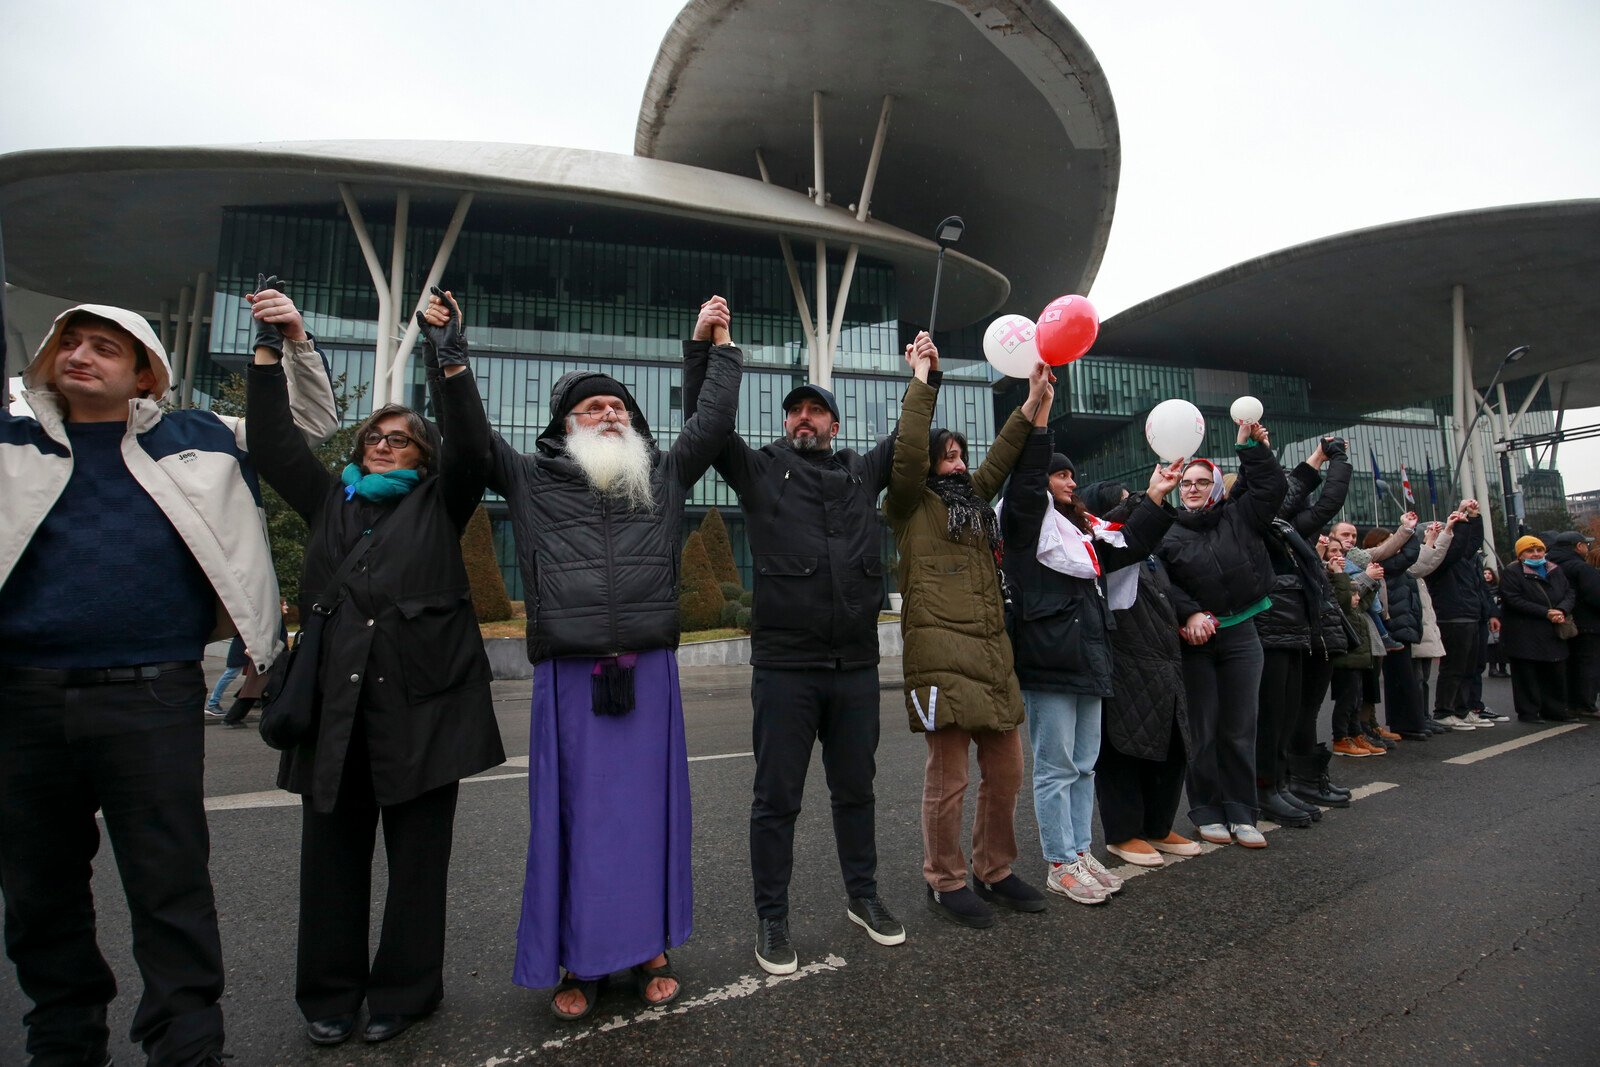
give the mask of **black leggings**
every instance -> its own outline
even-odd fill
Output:
[[[1287,773],[1286,760],[1301,711],[1302,676],[1307,654],[1300,650],[1265,649],[1260,688],[1256,740],[1256,772],[1259,785],[1273,786],[1281,782]]]

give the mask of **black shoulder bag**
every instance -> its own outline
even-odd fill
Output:
[[[309,618],[302,620],[302,627],[293,647],[278,658],[269,670],[260,702],[263,709],[259,726],[260,737],[273,749],[286,750],[297,746],[315,733],[320,716],[320,697],[318,687],[321,643],[327,622],[345,599],[345,585],[372,546],[374,527],[366,530],[342,563],[327,591],[314,597]]]

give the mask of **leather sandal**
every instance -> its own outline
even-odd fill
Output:
[[[669,956],[663,965],[653,968],[643,965],[634,966],[630,970],[638,997],[647,1007],[663,1007],[677,1000],[682,991],[682,982],[675,973],[671,965]],[[663,999],[654,1001],[650,1000],[647,995],[649,984],[654,979],[672,979],[675,984],[673,992]]]
[[[552,995],[550,1006],[552,1014],[558,1019],[565,1021],[575,1021],[583,1019],[592,1013],[596,1006],[601,985],[601,980],[583,981],[570,974],[566,973]],[[556,997],[569,990],[579,990],[585,998],[585,1005],[581,1011],[574,1013],[565,1012],[557,1004]]]

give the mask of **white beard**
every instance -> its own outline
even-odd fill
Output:
[[[564,450],[579,467],[594,490],[623,504],[631,510],[651,511],[655,504],[651,486],[651,467],[649,451],[645,438],[631,426],[624,426],[620,435],[602,433],[599,426],[581,426],[569,419]]]

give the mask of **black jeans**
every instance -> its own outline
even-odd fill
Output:
[[[0,667],[0,880],[5,896],[5,942],[22,990],[36,1006],[26,1014],[27,1048],[37,1064],[76,1064],[103,1060],[107,1042],[106,1007],[116,994],[115,981],[97,946],[90,866],[101,840],[94,813],[102,812],[131,916],[134,956],[145,986],[129,1032],[155,1067],[187,1067],[223,1049],[223,971],[217,916],[208,868],[209,840],[203,801],[205,682],[197,664],[148,681],[73,687],[43,684]]]
[[[1534,661],[1510,658],[1510,667],[1515,711],[1520,721],[1543,717],[1562,718],[1570,714],[1566,688],[1566,663],[1561,661]]]
[[[1420,699],[1419,708],[1426,710],[1431,707],[1430,689],[1435,658],[1412,658],[1412,667],[1418,688]]]
[[[1410,646],[1390,652],[1383,658],[1382,666],[1385,719],[1390,729],[1397,732],[1418,733],[1423,730],[1423,719],[1427,706],[1417,682]]]
[[[1596,695],[1600,688],[1600,633],[1581,633],[1568,641],[1567,680],[1567,696],[1570,707],[1575,711],[1594,711],[1596,706]]]
[[[1301,708],[1302,692],[1302,675],[1307,653],[1301,650],[1264,649],[1256,737],[1256,773],[1260,784],[1271,788],[1282,782],[1287,773],[1286,760]]]
[[[1254,823],[1257,815],[1255,737],[1263,652],[1253,619],[1217,631],[1203,646],[1183,645],[1182,659],[1192,746],[1188,761],[1187,792],[1191,806],[1188,818],[1198,826],[1221,823]]]
[[[1136,838],[1159,841],[1171,833],[1185,774],[1186,759],[1178,723],[1173,721],[1168,751],[1164,760],[1149,760],[1122,753],[1109,743],[1102,744],[1095,771],[1095,790],[1106,842],[1118,843]]]
[[[752,673],[753,741],[756,765],[750,832],[750,850],[756,912],[762,918],[783,918],[788,912],[788,886],[792,874],[794,826],[802,805],[804,785],[814,744],[821,739],[823,764],[831,797],[834,832],[846,892],[850,897],[877,896],[874,815],[875,754],[879,739],[879,678],[876,666],[852,670],[790,670],[756,667]]]
[[[459,783],[450,783],[398,804],[380,807],[375,800],[364,734],[358,725],[352,736],[337,801],[331,814],[318,814],[306,800],[303,811],[296,1002],[309,1021],[355,1012],[365,999],[371,1014],[429,1014],[442,1001],[448,872]],[[380,817],[388,867],[388,887],[377,954],[369,961],[372,860]]]
[[[1440,620],[1439,626],[1445,651],[1434,696],[1434,715],[1440,717],[1466,713],[1469,707],[1471,678],[1483,669],[1478,657],[1480,623],[1476,620],[1452,621]]]
[[[1331,658],[1325,653],[1306,654],[1302,664],[1300,704],[1289,747],[1291,769],[1301,776],[1309,776],[1317,757],[1317,729],[1322,705],[1329,689],[1333,672]]]
[[[1331,684],[1334,703],[1332,722],[1332,732],[1335,740],[1354,736],[1360,732],[1360,714],[1363,692],[1363,679],[1366,669],[1335,668],[1332,673]]]

